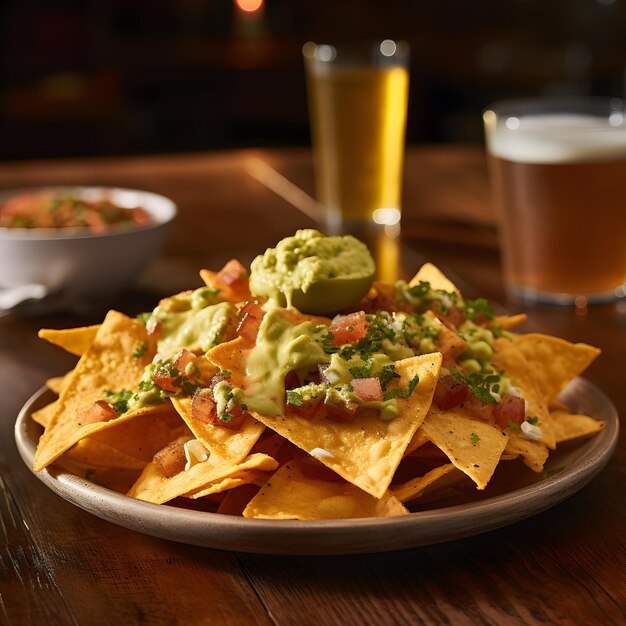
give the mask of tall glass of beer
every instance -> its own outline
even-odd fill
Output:
[[[323,207],[325,228],[331,233],[346,232],[365,223],[375,223],[391,227],[399,227],[401,212],[401,197],[409,76],[408,72],[409,48],[406,43],[386,40],[363,47],[320,45],[309,42],[303,48],[306,73],[318,200]]]
[[[500,218],[500,234],[506,283],[510,293],[528,301],[557,304],[581,304],[614,300],[626,295],[626,115],[623,101],[617,99],[592,98],[563,100],[537,99],[499,102],[488,108],[483,115],[494,203]]]

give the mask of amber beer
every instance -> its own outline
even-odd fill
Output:
[[[591,117],[550,115],[524,119],[513,118],[512,128],[496,130],[497,137],[488,132],[489,162],[495,205],[501,212],[501,237],[507,281],[513,292],[526,298],[566,303],[580,295],[592,300],[610,299],[623,294],[623,286],[626,281],[626,129],[610,128],[605,120]]]
[[[407,66],[390,64],[365,66],[360,64],[321,63],[307,65],[307,75],[317,191],[318,198],[326,211],[327,224],[330,230],[337,230],[341,223],[371,220],[377,209],[392,209],[386,215],[400,214],[404,147],[409,78]]]

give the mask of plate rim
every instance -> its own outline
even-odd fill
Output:
[[[617,445],[619,432],[619,418],[615,406],[597,386],[583,378],[577,376],[563,392],[566,396],[573,387],[581,394],[590,394],[603,405],[605,428],[586,442],[590,449],[574,465],[544,480],[480,501],[427,510],[394,517],[333,520],[269,520],[251,519],[148,503],[110,490],[53,465],[39,473],[32,471],[36,445],[28,431],[33,428],[30,414],[48,397],[56,397],[45,385],[37,390],[22,407],[15,422],[15,439],[21,458],[30,471],[50,489],[67,501],[105,520],[144,534],[188,544],[246,553],[305,555],[355,554],[381,552],[420,547],[456,540],[494,530],[537,514],[565,500],[588,484],[608,463]],[[387,534],[387,541],[372,546],[369,536],[373,532]]]

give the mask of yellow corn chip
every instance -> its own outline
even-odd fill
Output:
[[[524,355],[518,348],[517,344],[506,338],[499,338],[494,343],[493,365],[498,369],[502,369],[511,379],[515,387],[519,389],[522,395],[528,404],[527,415],[537,417],[542,431],[542,442],[551,449],[555,448],[556,444],[552,427],[550,415],[540,383]]]
[[[47,428],[57,409],[57,399],[42,408],[32,413],[31,416],[34,421],[39,424],[45,428]]]
[[[46,386],[52,391],[58,395],[60,395],[63,390],[65,386],[68,382],[70,377],[71,371],[63,376],[53,377],[47,380],[46,381]]]
[[[528,316],[524,313],[520,314],[510,315],[505,315],[495,316],[493,323],[495,326],[499,326],[505,330],[509,330],[521,324],[527,320]]]
[[[418,375],[420,381],[408,398],[397,397],[398,417],[387,422],[374,415],[360,417],[349,423],[338,423],[324,418],[309,420],[299,415],[287,406],[286,415],[271,417],[254,414],[257,419],[295,445],[309,453],[316,448],[321,448],[330,454],[319,457],[322,462],[349,482],[379,498],[385,493],[408,444],[424,418],[430,405],[441,367],[441,353],[434,353],[402,360],[395,363],[396,372],[400,377],[390,383],[390,388],[406,389],[411,379]],[[226,353],[222,353],[224,360],[220,366],[233,372],[234,385],[236,359]],[[215,352],[219,347],[211,351],[210,358],[215,362]]]
[[[178,437],[191,435],[189,429],[169,402],[164,404],[151,406],[149,411],[136,415],[133,419],[122,422],[117,421],[110,428],[93,433],[89,438],[107,445],[130,457],[143,461],[142,468],[153,459],[154,454]]]
[[[422,476],[417,477],[398,485],[393,485],[390,489],[391,493],[399,499],[403,504],[417,499],[421,496],[425,489],[441,479],[445,475],[457,469],[454,464],[450,463],[431,470]]]
[[[221,426],[215,426],[193,419],[191,412],[191,398],[173,398],[172,403],[196,438],[200,440],[204,446],[211,454],[220,458],[225,462],[236,463],[245,458],[259,438],[265,427],[251,416],[247,417],[239,429],[231,429]]]
[[[94,340],[100,326],[95,324],[93,326],[81,327],[60,330],[54,329],[41,329],[38,334],[40,338],[60,347],[70,353],[81,357],[89,348]]]
[[[523,437],[517,432],[513,430],[510,435],[505,451],[506,455],[517,455],[521,457],[523,462],[531,469],[536,472],[541,472],[549,453],[547,446],[541,441],[532,441]]]
[[[81,420],[81,412],[91,407],[93,403],[104,398],[107,391],[136,386],[143,372],[145,363],[140,359],[133,357],[138,343],[146,339],[145,327],[140,321],[129,318],[118,312],[110,311],[99,329],[93,342],[70,375],[67,385],[59,398],[49,424],[39,442],[35,457],[34,470],[39,472],[81,439],[100,430],[110,428],[122,421],[132,419],[135,415],[153,411],[153,407],[148,407],[107,422],[99,422],[82,425]]]
[[[472,479],[480,490],[485,488],[498,463],[507,443],[507,435],[489,424],[477,420],[471,419],[466,416],[462,407],[456,407],[448,411],[441,411],[433,404],[421,428],[426,437],[436,446],[445,453],[453,464]]]
[[[64,454],[64,457],[93,468],[104,467],[119,469],[137,470],[142,471],[146,464],[146,461],[132,457],[104,443],[98,441],[89,437],[85,437],[78,442]]]
[[[460,291],[453,282],[448,279],[437,267],[430,263],[425,263],[411,280],[408,286],[413,286],[418,285],[421,281],[430,283],[431,288],[435,290],[441,290],[449,292],[455,292],[460,295]]]
[[[557,444],[574,439],[597,433],[605,427],[604,422],[596,420],[589,416],[577,414],[573,414],[563,411],[555,411],[551,414],[553,422],[553,427]]]
[[[212,483],[208,486],[182,495],[192,499],[197,499],[211,495],[225,492],[245,484],[253,484],[259,486],[263,485],[270,476],[269,472],[251,470],[247,470],[236,473],[222,480]]]
[[[279,469],[251,500],[243,512],[244,517],[267,519],[289,519],[312,520],[380,517],[409,514],[407,510],[398,499],[388,492],[383,493],[382,497],[376,498],[347,482],[335,482],[310,479],[302,473],[298,460],[294,459]]]
[[[538,382],[543,396],[547,402],[552,401],[569,382],[585,370],[601,352],[598,348],[582,343],[575,344],[553,336],[535,333],[514,335],[514,343],[525,357],[528,362],[530,370]]]
[[[159,504],[166,502],[184,494],[198,490],[247,470],[273,471],[277,466],[276,461],[267,455],[255,454],[249,456],[240,463],[216,463],[210,458],[206,461],[194,465],[187,471],[183,471],[169,478],[164,476],[155,461],[148,464],[137,481],[127,494],[132,497]]]

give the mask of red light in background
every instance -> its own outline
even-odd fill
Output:
[[[259,10],[263,7],[264,0],[234,0],[234,4],[238,9],[247,13],[251,13],[255,12]]]

